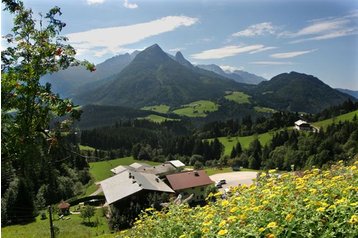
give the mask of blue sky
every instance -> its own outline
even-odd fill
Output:
[[[29,0],[24,3],[36,12],[43,12],[55,5],[61,7],[63,14],[61,19],[68,24],[62,33],[68,36],[72,44],[78,51],[79,58],[85,58],[95,63],[99,63],[112,56],[135,50],[141,50],[155,43],[159,44],[166,52],[174,54],[179,49],[187,59],[196,64],[217,64],[228,70],[240,69],[257,74],[269,79],[279,73],[294,71],[315,75],[330,86],[358,90],[358,1],[332,0],[321,1],[313,0],[274,0],[247,0],[243,1],[213,0],[173,0],[169,1],[159,0],[78,0],[74,1],[66,0]],[[11,17],[2,13],[2,34],[8,33],[11,25]]]

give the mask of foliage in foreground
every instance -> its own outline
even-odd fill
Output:
[[[136,221],[134,228],[120,232],[119,237],[254,237],[357,237],[358,233],[358,160],[352,166],[343,166],[343,161],[333,166],[330,170],[322,171],[318,169],[309,170],[302,173],[285,173],[280,176],[273,170],[267,174],[263,173],[254,185],[249,187],[243,186],[233,188],[227,200],[219,199],[203,207],[190,208],[185,206],[173,206],[164,212],[158,212],[148,208],[145,213],[141,215],[141,219]],[[221,197],[220,193],[212,196]]]

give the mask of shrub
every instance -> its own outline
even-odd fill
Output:
[[[343,166],[342,162],[333,166],[328,170],[323,171],[315,169],[299,173],[285,173],[279,176],[274,170],[261,174],[256,183],[248,187],[244,185],[231,189],[226,200],[221,199],[221,193],[211,194],[207,200],[211,201],[210,197],[215,197],[216,201],[202,207],[190,208],[184,205],[178,206],[173,205],[165,212],[152,211],[145,213],[135,222],[135,226],[131,229],[121,232],[121,235],[131,237],[229,237],[357,237],[358,221],[358,161],[350,166]]]

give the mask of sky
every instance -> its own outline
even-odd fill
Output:
[[[228,71],[239,69],[254,73],[269,79],[278,74],[293,71],[314,75],[332,87],[358,90],[358,0],[260,0],[123,0],[29,0],[24,3],[36,13],[40,12],[44,13],[53,6],[59,6],[63,13],[60,19],[68,24],[61,33],[68,37],[71,43],[77,50],[78,58],[98,63],[116,55],[143,49],[156,43],[165,51],[171,54],[181,51],[184,56],[194,64],[216,64]],[[1,31],[3,36],[10,32],[12,20],[7,13],[2,12]]]

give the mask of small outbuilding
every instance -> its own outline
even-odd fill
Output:
[[[61,215],[69,215],[70,213],[70,204],[62,200],[58,206],[59,209],[61,213]]]

